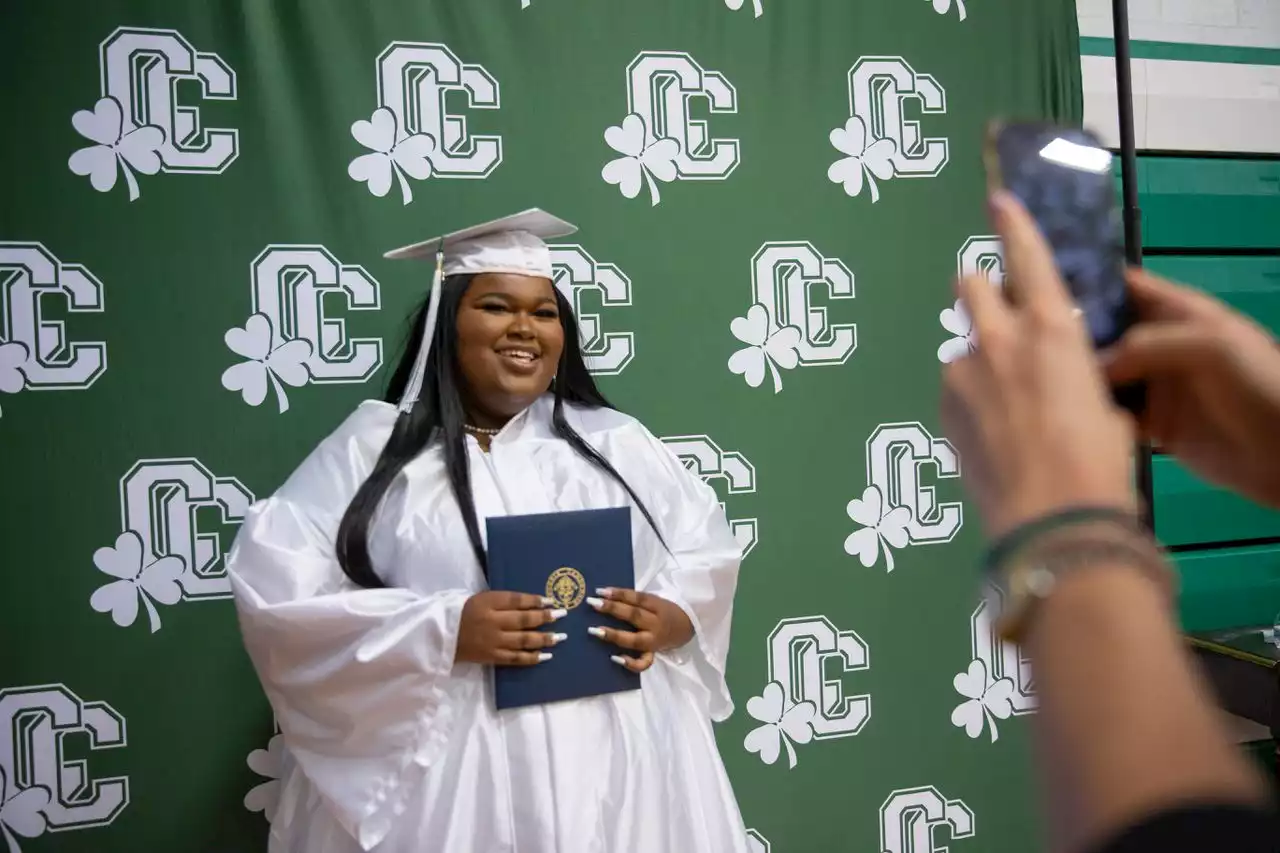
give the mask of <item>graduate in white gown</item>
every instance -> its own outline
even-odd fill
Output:
[[[228,561],[244,641],[279,723],[288,755],[268,848],[274,853],[505,853],[747,853],[747,836],[711,730],[733,710],[724,675],[740,552],[715,495],[638,421],[609,407],[585,367],[571,305],[552,283],[551,257],[543,239],[570,234],[574,226],[535,210],[389,253],[388,257],[436,257],[436,274],[428,306],[418,315],[412,344],[391,380],[387,402],[367,401],[313,451],[275,495],[252,506]],[[497,712],[492,698],[492,666],[537,666],[565,638],[550,625],[563,614],[540,597],[487,589],[485,567],[485,517],[631,506],[637,590],[606,590],[588,603],[635,626],[587,640],[614,645],[616,663],[642,673],[640,690]]]

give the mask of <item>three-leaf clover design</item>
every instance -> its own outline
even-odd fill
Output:
[[[246,763],[251,770],[268,780],[253,787],[245,796],[243,802],[246,809],[252,812],[262,812],[269,823],[274,815],[279,799],[284,760],[284,743],[282,734],[275,734],[268,742],[266,749],[255,749],[247,756]]]
[[[26,381],[22,368],[28,360],[29,354],[26,346],[19,342],[0,343],[0,393],[15,394],[21,391],[25,387]]]
[[[967,671],[959,673],[953,679],[954,688],[965,700],[952,711],[951,720],[953,725],[964,728],[968,737],[977,739],[986,724],[990,726],[990,740],[994,743],[998,738],[996,719],[1008,719],[1013,713],[1012,699],[1014,688],[1013,681],[1008,677],[992,680],[983,661],[976,658],[968,665]]]
[[[906,526],[911,520],[911,511],[907,506],[887,507],[881,492],[875,485],[868,485],[861,497],[851,500],[847,506],[847,513],[854,522],[864,526],[848,536],[843,547],[847,554],[858,557],[863,566],[868,568],[875,565],[882,549],[886,560],[887,571],[892,572],[895,567],[892,548],[905,548],[909,541],[909,536]]]
[[[856,115],[849,118],[844,127],[832,130],[829,136],[832,145],[846,156],[831,165],[827,174],[830,181],[842,184],[846,194],[853,198],[861,193],[865,181],[872,203],[878,202],[879,190],[875,179],[888,180],[893,177],[894,169],[892,158],[896,152],[896,143],[890,138],[868,140],[867,128],[862,119]]]
[[[304,339],[293,339],[273,348],[273,332],[270,319],[264,314],[257,313],[250,316],[243,328],[232,328],[225,333],[224,342],[233,352],[250,360],[230,366],[221,374],[222,385],[228,390],[241,392],[243,400],[251,406],[258,406],[264,401],[269,383],[276,393],[279,414],[288,411],[289,403],[281,383],[300,388],[308,382],[310,374],[306,363],[312,353],[311,344]]]
[[[403,205],[408,205],[414,197],[405,176],[424,181],[434,173],[430,157],[437,149],[437,142],[431,135],[422,133],[412,134],[397,142],[398,126],[395,113],[387,107],[380,107],[373,112],[370,120],[356,120],[350,129],[356,141],[373,152],[358,156],[348,165],[348,174],[354,180],[366,183],[370,192],[377,197],[384,197],[390,192],[393,174],[399,184]]]
[[[962,300],[957,299],[952,308],[944,309],[939,316],[941,326],[953,336],[945,341],[937,349],[937,359],[943,363],[950,363],[973,352],[976,345],[976,338],[970,317]]]
[[[778,368],[789,370],[797,366],[799,359],[797,348],[801,337],[801,330],[793,325],[771,330],[770,314],[763,304],[758,303],[751,306],[745,317],[738,317],[731,322],[730,331],[736,339],[748,346],[733,353],[727,363],[731,373],[744,375],[749,387],[758,387],[763,383],[766,366],[772,375],[775,393],[781,392],[782,384]]]
[[[967,11],[963,0],[930,0],[935,11],[939,14],[945,14],[950,11],[953,1],[957,8],[959,20],[964,21],[967,16]]]
[[[9,791],[9,782],[3,768],[0,766],[0,832],[5,839],[10,853],[21,853],[15,835],[33,839],[43,834],[47,827],[47,820],[44,812],[51,800],[51,793],[46,786],[36,785],[20,790]]]
[[[160,172],[162,161],[158,152],[166,138],[162,128],[152,125],[141,126],[123,134],[123,115],[121,105],[113,97],[105,97],[97,101],[92,111],[80,110],[73,115],[72,124],[76,131],[95,144],[75,151],[69,158],[68,165],[74,174],[90,177],[91,185],[100,192],[110,191],[116,183],[118,170],[123,172],[131,201],[135,200],[141,195],[132,169],[149,176]]]
[[[744,0],[724,0],[729,9],[736,11],[740,9],[744,6]],[[762,4],[762,0],[752,0],[754,11],[754,17],[758,18],[762,16],[763,12]]]
[[[609,161],[602,169],[601,176],[609,184],[618,185],[623,196],[629,199],[636,198],[640,191],[642,180],[648,186],[651,197],[651,205],[656,206],[660,200],[660,194],[654,179],[664,182],[671,182],[678,176],[675,161],[680,152],[679,142],[672,138],[657,139],[647,144],[647,129],[643,116],[633,113],[626,116],[620,126],[611,126],[605,131],[604,138],[609,147],[624,156]]]
[[[944,309],[939,315],[939,320],[944,329],[953,336],[939,346],[937,356],[940,362],[949,363],[973,352],[978,344],[976,330],[973,326],[972,319],[963,300],[957,298],[952,308]],[[992,265],[980,265],[972,274],[984,276],[991,286],[999,288],[1004,285],[1004,272],[999,263]],[[971,274],[962,268],[961,274]]]
[[[152,601],[167,605],[177,604],[183,593],[178,580],[186,568],[182,558],[172,555],[163,556],[144,566],[143,542],[136,532],[127,529],[117,537],[115,545],[97,549],[92,559],[99,571],[118,579],[97,589],[91,596],[90,606],[99,613],[111,612],[114,623],[121,627],[131,626],[137,617],[139,599],[148,612],[151,633],[157,632],[161,626],[159,615]]]
[[[746,706],[749,715],[763,724],[747,734],[743,743],[748,752],[757,753],[765,764],[772,765],[777,761],[782,745],[786,748],[790,769],[795,768],[797,760],[793,744],[807,744],[813,737],[812,721],[816,713],[816,704],[808,700],[788,705],[782,684],[775,681],[766,685],[761,695],[750,698]]]

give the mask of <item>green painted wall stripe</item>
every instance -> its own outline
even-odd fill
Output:
[[[1280,65],[1280,48],[1265,48],[1133,40],[1131,44],[1132,58],[1260,65]],[[1114,57],[1114,39],[1101,37],[1080,37],[1081,55]]]

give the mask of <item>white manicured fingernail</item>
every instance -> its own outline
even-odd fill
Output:
[[[549,615],[551,620],[554,621],[558,620],[562,618],[567,614],[567,609],[560,608],[551,611]]]
[[[601,596],[606,598],[611,596],[613,592],[612,588],[605,587],[607,588],[598,588],[596,591],[597,595]]]
[[[620,655],[615,655],[610,658],[613,662],[621,666],[626,666],[626,662],[624,658]]]
[[[551,653],[542,652],[544,653],[539,653],[538,658],[538,663],[549,661],[552,657]]]
[[[593,626],[588,629],[589,633],[593,636],[599,638],[604,638],[606,633],[604,629],[600,627]]]
[[[595,609],[599,610],[603,605],[603,601],[601,598],[589,597],[585,600],[588,604],[588,605]]]
[[[546,607],[550,607],[554,606],[556,602],[554,599],[547,597],[542,597],[541,602],[542,606]]]
[[[553,637],[553,642],[557,644],[567,639],[568,635],[564,633],[556,633],[552,635]]]

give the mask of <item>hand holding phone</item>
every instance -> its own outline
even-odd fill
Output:
[[[1125,279],[1124,233],[1113,171],[1114,157],[1093,132],[1044,122],[994,122],[989,126],[983,154],[991,190],[1002,188],[1016,196],[1032,216],[1052,250],[1061,275],[1081,313],[1097,350],[1116,343],[1136,319]],[[1141,385],[1112,389],[1118,405],[1137,413],[1143,408],[1145,395]],[[1006,282],[1012,300],[1017,301],[1016,282]]]

